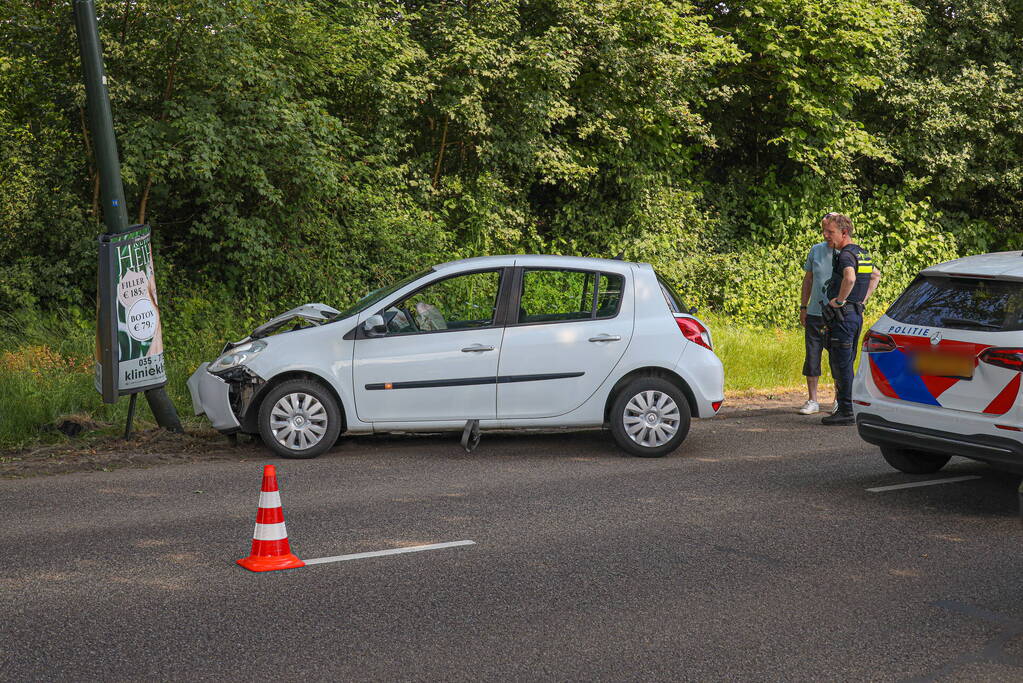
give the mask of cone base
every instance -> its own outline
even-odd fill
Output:
[[[256,572],[270,571],[304,567],[305,563],[293,554],[289,553],[285,555],[270,557],[251,556],[237,560],[237,564],[251,571]]]

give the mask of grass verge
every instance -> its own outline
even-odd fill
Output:
[[[68,438],[53,427],[67,419],[88,426],[90,431],[115,434],[123,430],[127,415],[128,399],[124,397],[114,404],[104,404],[93,384],[95,322],[80,310],[73,309],[62,313],[26,311],[0,317],[0,449],[15,449],[42,443],[57,443]],[[214,306],[204,299],[184,300],[174,308],[164,307],[165,343],[169,351],[166,364],[168,379],[167,390],[188,430],[208,424],[192,415],[187,379],[199,364],[216,356],[226,340],[240,338],[257,323],[225,306]],[[135,426],[141,430],[156,424],[144,397],[137,401]]]

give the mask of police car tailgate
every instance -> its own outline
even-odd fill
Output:
[[[953,410],[995,416],[1010,412],[1019,397],[1023,356],[1023,283],[972,275],[925,274],[910,285],[871,331],[883,336],[876,352],[868,352],[871,378],[878,391],[886,397]]]

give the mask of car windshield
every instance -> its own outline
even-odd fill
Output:
[[[434,269],[430,268],[412,275],[392,285],[376,289],[368,293],[347,309],[341,311],[335,318],[335,320],[340,320],[356,314],[372,306],[396,291],[433,271]]]
[[[1023,329],[1023,282],[966,277],[921,276],[916,279],[889,309],[887,315],[894,320],[911,325],[954,328],[958,329],[984,331],[1013,331]]]

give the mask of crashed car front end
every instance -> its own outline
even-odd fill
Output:
[[[195,415],[205,414],[210,420],[214,428],[226,434],[236,433],[242,426],[239,416],[244,418],[253,399],[265,381],[248,368],[245,363],[266,348],[266,343],[257,340],[234,346],[212,363],[203,363],[189,379],[188,383]]]
[[[258,327],[246,338],[225,345],[221,355],[211,363],[202,363],[187,382],[191,396],[195,415],[206,415],[214,428],[226,435],[246,430],[244,425],[249,414],[249,407],[267,381],[248,367],[248,363],[266,349],[269,343],[262,338],[272,335],[321,325],[334,319],[338,313],[337,309],[321,304],[306,304],[278,316]]]
[[[237,418],[231,399],[231,386],[224,379],[212,374],[208,370],[210,363],[202,363],[189,379],[187,383],[192,399],[194,414],[198,416],[205,414],[214,428],[226,434],[234,433],[240,430],[241,425]]]

